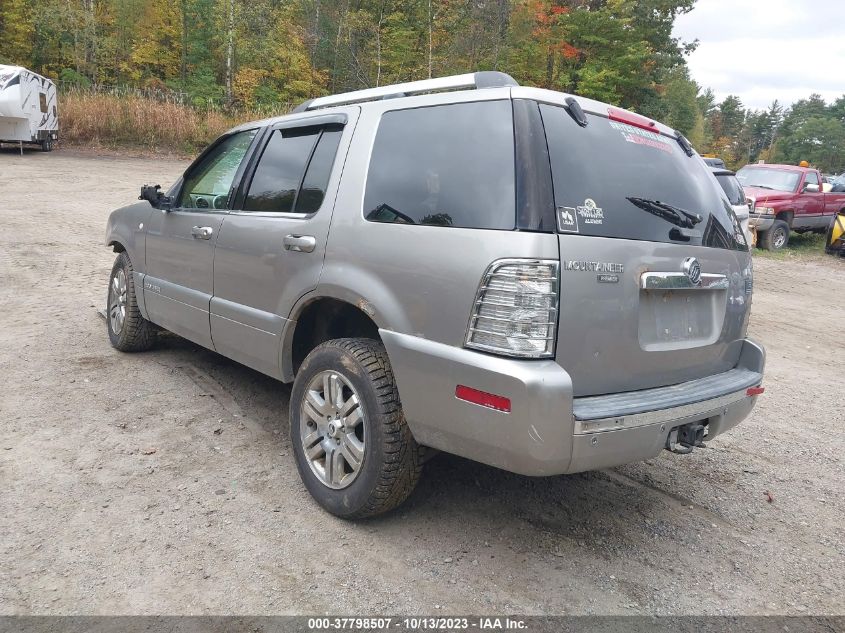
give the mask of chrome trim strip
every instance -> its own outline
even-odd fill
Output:
[[[699,285],[694,285],[688,276],[682,272],[646,272],[641,275],[641,289],[646,290],[720,290],[729,288],[729,280],[726,275],[702,273]]]
[[[626,416],[614,417],[592,420],[574,420],[574,435],[581,435],[633,428],[659,423],[668,422],[698,415],[709,417],[704,414],[712,413],[719,409],[736,403],[747,397],[747,388],[719,397],[695,403],[664,409]]]

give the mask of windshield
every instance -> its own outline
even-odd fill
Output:
[[[588,113],[588,126],[580,127],[563,107],[541,104],[540,108],[547,137],[552,169],[553,187],[559,232],[573,235],[682,244],[739,250],[748,249],[739,222],[724,193],[703,161],[686,155],[677,139]]]
[[[745,194],[741,185],[735,176],[727,174],[722,175],[718,175],[717,179],[732,205],[736,206],[746,204]]]
[[[769,168],[744,167],[737,172],[737,177],[743,186],[750,186],[787,192],[795,192],[800,178],[800,173],[796,172]]]

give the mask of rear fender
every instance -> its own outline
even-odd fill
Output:
[[[301,297],[294,306],[286,323],[282,338],[282,356],[281,363],[283,380],[290,381],[294,379],[293,362],[293,340],[297,319],[307,305],[320,298],[328,298],[340,300],[358,308],[363,312],[381,329],[403,332],[413,332],[411,322],[401,302],[385,283],[373,274],[359,269],[355,270],[341,263],[327,263],[323,273],[324,282],[320,283],[317,288]],[[339,282],[330,282],[333,277]],[[339,284],[340,279],[345,283]]]

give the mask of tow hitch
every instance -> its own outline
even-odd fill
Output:
[[[690,423],[672,429],[667,437],[665,448],[673,453],[682,454],[687,454],[692,452],[695,447],[703,447],[705,446],[703,441],[707,433],[705,425],[698,423]]]

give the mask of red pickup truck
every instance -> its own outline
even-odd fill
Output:
[[[774,250],[786,247],[791,231],[824,233],[830,224],[831,218],[841,210],[845,210],[845,192],[825,192],[825,181],[819,171],[808,167],[771,164],[752,164],[741,168],[736,175],[747,195],[755,199],[755,205],[750,216],[749,226],[758,233],[757,243],[765,249]]]

